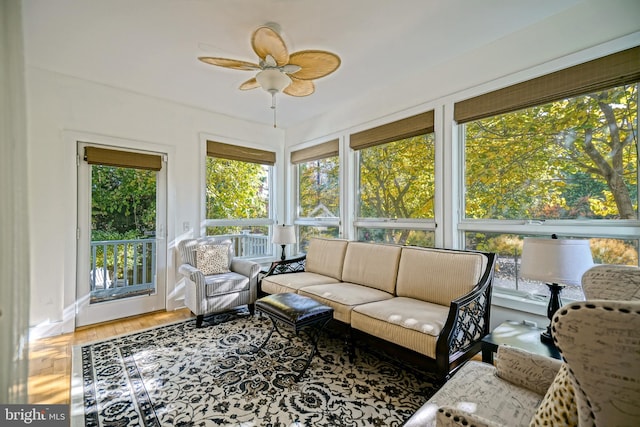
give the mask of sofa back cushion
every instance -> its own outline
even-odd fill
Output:
[[[487,267],[487,257],[481,253],[467,252],[439,249],[403,247],[398,272],[396,292],[397,296],[413,298],[433,303],[449,306],[451,301],[469,292],[478,283]]]
[[[311,238],[307,251],[305,265],[305,271],[331,277],[338,280],[342,278],[345,253],[348,241],[337,239]]]
[[[358,284],[378,289],[393,294],[396,286],[397,271],[402,247],[398,246],[358,242],[351,241],[348,245],[345,256],[342,281]]]

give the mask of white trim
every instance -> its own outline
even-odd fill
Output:
[[[131,139],[89,132],[68,129],[62,131],[61,138],[64,143],[64,163],[61,168],[65,174],[66,188],[74,193],[74,206],[69,206],[69,212],[64,229],[77,229],[78,190],[77,183],[77,142],[88,142],[93,144],[116,147],[128,147],[134,151],[140,151],[160,153],[170,159],[174,157],[175,147],[148,141]],[[62,318],[49,320],[33,327],[33,332],[38,336],[51,336],[63,333],[70,333],[75,330],[76,318],[77,245],[76,234],[66,237],[65,245],[67,253],[74,254],[66,257]],[[164,265],[163,279],[165,283],[164,298],[164,309],[171,310],[177,308],[179,304],[176,299],[176,282],[168,279],[175,276],[175,265],[173,261],[172,250],[174,246],[175,232],[175,211],[172,207],[175,201],[175,181],[169,160],[162,166],[166,171],[165,200],[165,221],[163,234],[165,238],[166,254]]]

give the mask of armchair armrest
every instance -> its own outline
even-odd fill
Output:
[[[199,270],[195,267],[189,264],[185,263],[185,264],[180,265],[178,271],[190,280],[196,283],[204,283],[204,274]]]
[[[562,364],[560,360],[555,359],[512,347],[500,345],[495,359],[496,375],[504,380],[514,384],[528,389],[544,396],[553,382]]]
[[[260,270],[260,264],[250,260],[234,258],[231,264],[231,271],[241,274],[247,277],[252,281],[257,280],[257,276]]]
[[[467,426],[482,427],[505,427],[500,424],[460,409],[447,406],[441,406],[438,410],[436,416],[436,427],[458,427],[462,426],[469,427]]]
[[[280,274],[285,274],[290,273],[301,272],[305,271],[306,255],[302,255],[302,256],[294,258],[278,261],[273,261],[265,277]]]

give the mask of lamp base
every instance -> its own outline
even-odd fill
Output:
[[[560,298],[560,293],[563,287],[563,286],[555,283],[547,284],[550,291],[550,296],[549,303],[547,309],[547,316],[550,322],[545,331],[541,332],[541,341],[553,344],[553,337],[551,331],[551,325],[553,317],[556,312],[562,305]]]
[[[550,344],[554,344],[553,339],[550,328],[550,326],[548,326],[546,330],[543,331],[540,335],[540,337],[541,341]]]
[[[281,260],[284,261],[286,257],[285,250],[286,245],[283,244],[281,245],[282,249]]]

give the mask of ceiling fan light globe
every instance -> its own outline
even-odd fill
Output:
[[[264,90],[270,93],[276,93],[280,92],[284,89],[291,84],[291,80],[289,76],[277,69],[267,69],[259,72],[256,76],[256,80]]]

